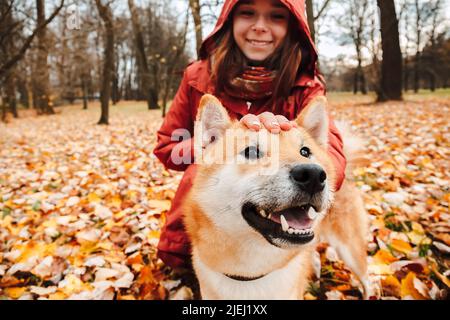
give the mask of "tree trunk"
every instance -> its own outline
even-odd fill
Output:
[[[367,87],[366,78],[364,73],[361,67],[360,72],[360,89],[362,94],[365,95],[367,94]]]
[[[87,110],[88,108],[88,97],[87,82],[84,76],[83,76],[81,80],[82,87],[83,101],[83,110]]]
[[[420,84],[419,66],[420,64],[420,52],[417,52],[415,56],[414,69],[414,93],[418,93],[419,88]]]
[[[135,7],[133,0],[128,0],[128,4],[131,16],[132,22],[133,31],[135,39],[137,60],[137,64],[140,71],[142,77],[143,89],[144,89],[148,107],[149,110],[154,109],[158,109],[158,103],[153,100],[151,91],[154,90],[151,88],[150,73],[145,48],[144,38],[142,33],[140,24],[138,18],[139,16]]]
[[[408,64],[407,59],[408,58],[405,58],[403,64],[404,62],[403,69],[403,75],[404,73],[403,82],[403,89],[406,93],[409,89],[409,79],[410,73]]]
[[[314,22],[315,22],[314,16],[313,1],[311,0],[306,0],[306,4],[307,20],[310,31],[311,36],[314,42],[315,42],[315,26]]]
[[[382,72],[380,90],[381,94],[377,97],[378,101],[395,100],[402,100],[402,55],[399,43],[398,21],[396,16],[394,0],[377,0],[378,7],[380,8],[380,25],[381,29],[383,57],[382,64]]]
[[[35,83],[34,87],[36,96],[36,105],[40,113],[47,114],[55,114],[50,98],[49,77],[49,70],[47,62],[48,56],[48,43],[46,33],[46,27],[39,29],[37,34],[38,42],[38,50],[36,64],[36,73],[34,77]],[[45,17],[45,0],[36,0],[37,16],[37,25],[44,25],[46,20]]]
[[[114,41],[113,18],[111,8],[106,5],[102,5],[101,0],[95,0],[96,2],[97,8],[102,19],[105,27],[105,41],[104,59],[102,81],[100,98],[101,102],[101,116],[98,124],[109,124],[109,102],[111,94],[111,88],[112,78],[114,70]]]
[[[5,105],[6,103],[9,110],[15,118],[18,118],[16,91],[15,76],[11,70],[10,73],[6,80],[6,89],[5,87],[6,98]]]
[[[202,34],[202,23],[201,18],[200,5],[199,0],[189,0],[189,3],[194,22],[196,37],[196,43],[197,53],[199,53],[202,42],[203,37]]]

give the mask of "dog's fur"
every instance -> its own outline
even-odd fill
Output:
[[[192,258],[194,269],[199,281],[202,298],[207,299],[302,299],[312,271],[312,256],[318,241],[326,241],[335,248],[340,256],[362,283],[367,298],[368,291],[365,236],[367,229],[366,215],[361,197],[350,181],[346,180],[338,192],[334,192],[335,178],[334,167],[326,149],[328,145],[328,117],[326,111],[326,100],[323,96],[313,100],[296,119],[299,127],[275,135],[262,128],[258,133],[247,129],[238,121],[231,121],[225,109],[214,96],[205,95],[200,102],[195,130],[196,145],[196,157],[203,151],[203,163],[197,159],[198,165],[196,178],[184,204],[184,222],[192,243]],[[267,212],[278,212],[283,209],[303,205],[306,201],[316,209],[318,216],[312,221],[313,239],[283,233],[274,221],[266,222],[262,216],[254,217],[251,212],[259,212],[259,208],[264,208]],[[323,191],[308,195],[295,186],[289,173],[294,165],[317,164],[327,173]],[[243,158],[243,150],[256,143],[265,156],[245,163],[235,163]],[[236,135],[239,146],[235,146],[231,140],[224,138],[226,130]],[[311,150],[312,156],[308,158],[301,155],[299,150],[306,146]],[[279,137],[279,151],[266,141]],[[272,167],[274,158],[279,159],[278,166]],[[269,170],[274,170],[270,175],[260,173]],[[346,155],[351,164],[351,154]]]

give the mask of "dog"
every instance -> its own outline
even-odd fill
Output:
[[[317,97],[303,110],[296,120],[298,127],[274,135],[264,129],[257,132],[246,129],[240,122],[231,120],[227,112],[218,99],[211,95],[204,95],[200,102],[194,132],[197,171],[192,187],[183,204],[185,227],[192,244],[192,264],[199,282],[201,298],[206,299],[303,299],[312,270],[312,256],[319,241],[327,241],[361,282],[364,290],[364,298],[368,295],[366,236],[368,222],[359,190],[347,179],[337,193],[333,191],[335,176],[333,164],[326,151],[328,143],[328,120],[325,97]],[[349,164],[352,156],[347,155]]]

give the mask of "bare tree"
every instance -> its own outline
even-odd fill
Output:
[[[363,94],[367,94],[366,81],[362,66],[363,59],[362,50],[366,43],[367,35],[367,25],[369,22],[369,0],[346,0],[344,9],[345,11],[341,17],[337,21],[338,25],[343,29],[344,43],[348,43],[350,41],[355,46],[357,65],[354,75],[354,82],[353,91],[355,94],[360,90]]]
[[[322,15],[330,2],[330,0],[326,0],[315,10],[315,6],[313,5],[313,1],[314,0],[306,0],[306,8],[308,25],[310,30],[311,36],[314,42],[316,42],[316,22]],[[317,9],[317,14],[314,13]],[[314,4],[317,4],[315,0]]]
[[[437,48],[437,40],[441,33],[438,31],[439,27],[443,22],[444,18],[442,17],[443,7],[444,5],[442,0],[435,0],[430,2],[430,29],[428,33],[429,41],[428,40],[429,48],[429,55],[428,59],[429,61],[427,71],[426,73],[429,75],[429,87],[431,91],[435,91],[436,87],[437,70],[439,67],[437,63],[439,56]]]
[[[381,81],[377,95],[378,101],[395,100],[402,100],[402,56],[399,41],[399,33],[397,16],[395,10],[394,0],[377,0],[378,7],[380,8],[380,23],[382,42],[383,55],[382,64]]]
[[[39,30],[37,34],[38,42],[37,55],[35,63],[36,65],[35,69],[36,73],[33,79],[34,98],[35,106],[39,113],[46,114],[54,114],[55,112],[53,108],[53,102],[50,97],[50,90],[49,67],[47,62],[49,51],[49,45],[47,37],[47,28],[45,27]],[[38,25],[45,25],[45,4],[44,0],[36,0],[37,21]]]
[[[181,57],[185,50],[187,38],[187,34],[189,22],[188,16],[186,16],[185,25],[183,30],[174,38],[175,42],[172,48],[172,56],[169,57],[171,63],[168,66],[167,74],[164,85],[163,100],[162,107],[163,105],[162,116],[165,117],[166,113],[166,107],[169,95],[171,92],[172,86],[174,79],[174,71]]]
[[[31,34],[25,40],[18,50],[10,57],[6,60],[1,62],[0,67],[0,80],[3,78],[7,71],[18,63],[24,56],[26,52],[30,47],[34,39],[41,30],[46,28],[49,23],[56,17],[64,5],[64,0],[61,0],[60,4],[52,13],[48,18],[44,20],[41,24],[37,23]],[[10,26],[3,26],[4,21],[3,16],[0,16],[0,37],[1,41],[14,34],[12,31],[21,24],[17,22]],[[11,9],[15,2],[16,1],[12,0],[8,3],[10,3]]]
[[[105,44],[104,55],[101,91],[100,95],[101,105],[101,116],[98,124],[109,124],[109,102],[111,94],[111,85],[114,68],[114,25],[112,11],[108,3],[104,5],[100,0],[95,0],[98,11],[104,25],[105,30],[104,39]]]
[[[135,41],[137,61],[139,70],[141,75],[148,106],[148,109],[158,109],[158,99],[154,97],[154,93],[152,96],[152,90],[151,85],[149,64],[148,64],[144,38],[142,33],[142,29],[140,24],[139,19],[138,13],[135,7],[133,0],[128,0],[128,4],[131,16],[133,30]]]
[[[202,22],[201,13],[201,8],[200,1],[198,0],[189,0],[189,4],[194,23],[196,38],[196,44],[197,54],[199,53],[203,38]]]

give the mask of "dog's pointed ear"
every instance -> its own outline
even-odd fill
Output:
[[[296,120],[297,124],[307,130],[311,137],[322,146],[326,147],[328,143],[329,120],[327,112],[327,101],[324,96],[320,96],[313,99],[302,111],[299,115]]]
[[[194,135],[198,138],[201,136],[201,144],[203,148],[212,143],[225,133],[226,129],[231,126],[231,120],[226,110],[215,96],[206,93],[201,99],[199,104]]]

